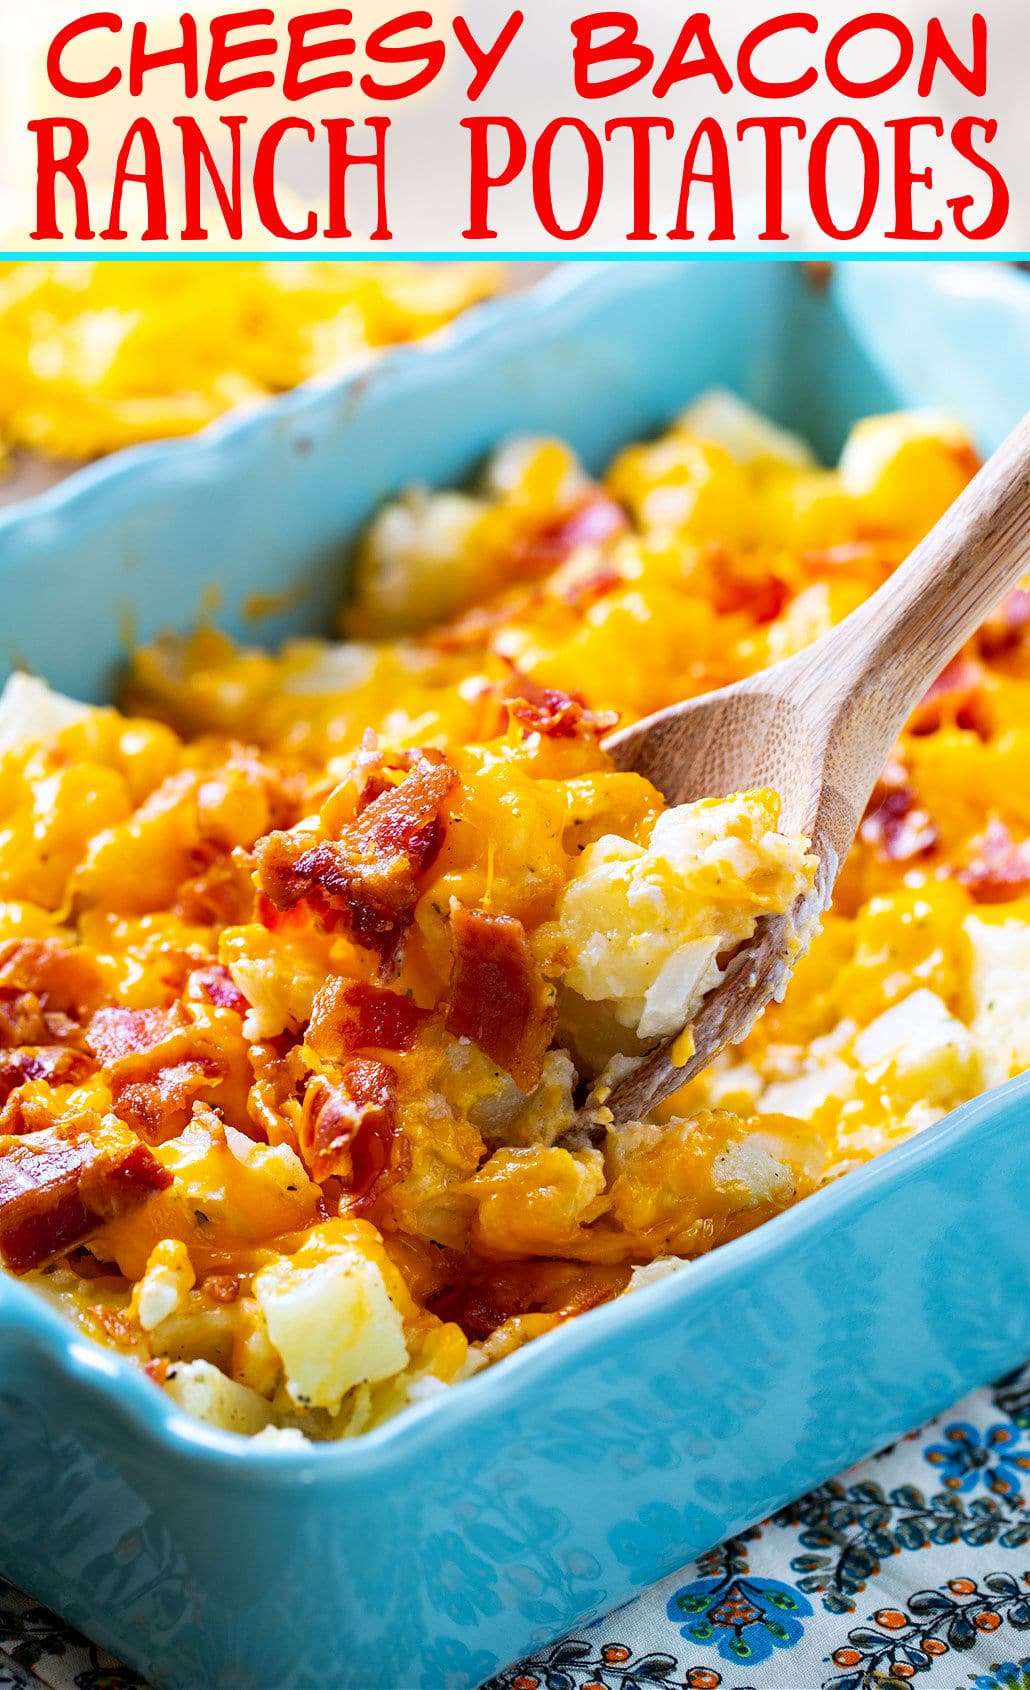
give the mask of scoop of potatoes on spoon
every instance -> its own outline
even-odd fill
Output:
[[[924,539],[882,587],[841,623],[803,652],[727,688],[669,707],[613,735],[605,744],[620,769],[637,771],[660,789],[670,805],[769,787],[781,795],[781,831],[807,835],[818,863],[814,884],[785,915],[761,919],[752,940],[738,950],[692,1022],[693,1053],[684,1065],[671,1060],[680,1035],[673,1035],[643,1057],[612,1089],[605,1101],[616,1122],[639,1119],[707,1066],[725,1045],[740,1041],[771,999],[783,995],[793,966],[816,930],[873,789],[906,717],[976,627],[1030,568],[1030,412]]]

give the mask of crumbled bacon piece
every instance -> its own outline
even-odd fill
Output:
[[[82,1030],[67,1017],[61,1017],[63,1032],[57,1033],[50,1025],[53,1016],[46,1011],[35,993],[7,990],[0,990],[0,1048],[10,1049],[32,1044],[43,1044],[60,1041],[61,1036],[73,1040]]]
[[[50,1095],[38,1095],[31,1089],[16,1087],[0,1109],[0,1137],[9,1135],[20,1136],[44,1130],[53,1125],[55,1114]]]
[[[206,866],[200,865],[200,871],[182,883],[172,906],[173,911],[188,922],[219,927],[244,924],[253,918],[255,894],[245,854],[238,852],[230,856],[219,855]]]
[[[593,488],[583,495],[573,507],[522,534],[513,547],[509,562],[511,575],[536,575],[548,572],[562,564],[580,547],[589,546],[605,547],[628,529],[628,520],[624,509],[599,488]]]
[[[429,630],[424,638],[433,649],[447,653],[459,653],[488,647],[494,635],[510,621],[512,613],[510,604],[502,602],[487,606],[475,606],[450,622]],[[526,598],[529,605],[539,604],[543,596],[539,589],[527,592]]]
[[[104,1222],[143,1203],[155,1192],[167,1189],[173,1178],[146,1147],[125,1130],[95,1116],[84,1115],[29,1137],[0,1137],[0,1257],[9,1269],[21,1273],[42,1265],[81,1243]]]
[[[402,1051],[410,1049],[419,1031],[429,1018],[431,1011],[421,1008],[408,996],[359,982],[350,982],[339,977],[330,977],[316,996],[305,1042],[320,1056],[336,1059],[367,1049]]]
[[[613,729],[619,719],[616,712],[592,712],[580,696],[557,689],[540,687],[520,675],[517,680],[520,695],[508,703],[509,712],[522,726],[526,733],[537,732],[549,738],[600,738]]]
[[[36,1045],[0,1051],[0,1104],[5,1104],[13,1092],[19,1087],[32,1081],[44,1080],[54,1085],[77,1083],[91,1073],[93,1065],[85,1055],[67,1046]]]
[[[1018,587],[1010,592],[995,611],[982,624],[977,635],[977,643],[983,656],[990,658],[999,656],[1018,647],[1027,628],[1030,624],[1030,592],[1026,588]]]
[[[524,1261],[477,1267],[470,1271],[459,1259],[457,1276],[443,1290],[428,1298],[428,1305],[440,1319],[457,1323],[471,1341],[482,1341],[509,1319],[529,1313],[548,1312],[566,1319],[609,1300],[624,1289],[630,1274],[628,1266],[605,1267],[561,1261]]]
[[[561,586],[561,598],[575,609],[583,613],[593,604],[606,596],[624,583],[625,577],[620,570],[611,565],[606,565]]]
[[[367,729],[354,762],[353,778],[358,787],[355,811],[359,816],[378,798],[388,792],[392,792],[417,764],[426,762],[441,766],[446,765],[446,754],[436,748],[405,749],[384,753],[375,734]],[[330,794],[323,809],[323,823],[329,831],[334,831],[328,819],[332,817],[334,792]],[[343,792],[349,783],[345,782],[334,791]]]
[[[481,1342],[515,1313],[528,1313],[528,1299],[518,1298],[516,1308],[501,1300],[489,1283],[472,1280],[453,1287],[430,1299],[428,1305],[431,1310],[440,1320],[458,1325],[470,1342]]]
[[[258,922],[271,932],[287,932],[292,930],[299,933],[307,930],[312,917],[307,904],[302,900],[291,908],[280,910],[264,892],[258,892],[255,908],[255,917]]]
[[[14,1049],[29,1045],[57,1045],[80,1046],[83,1030],[79,1023],[60,1011],[47,1009],[35,993],[0,989],[0,1049]]]
[[[440,811],[459,780],[455,770],[443,761],[421,754],[406,778],[374,799],[334,840],[306,834],[272,833],[258,843],[255,854],[258,886],[278,911],[288,911],[304,902],[327,929],[344,928],[357,943],[378,953],[384,968],[395,959],[420,894],[419,879],[431,865],[443,844],[445,826]]]
[[[215,1006],[233,1010],[244,1017],[250,1009],[250,1003],[236,985],[227,968],[220,964],[213,964],[190,973],[189,992],[191,996],[198,994]]]
[[[179,1002],[167,1010],[110,1008],[96,1012],[87,1029],[86,1044],[97,1057],[110,1084],[114,1111],[149,1142],[160,1142],[182,1131],[191,1116],[193,1104],[205,1098],[228,1077],[229,1061],[213,1032],[192,1025]]]
[[[450,1033],[473,1040],[497,1065],[507,1071],[523,1091],[529,1092],[537,1085],[557,1020],[553,991],[544,981],[532,959],[522,923],[511,917],[487,914],[455,905],[451,914],[455,953],[446,1025]]]
[[[313,1177],[320,1182],[337,1177],[345,1188],[347,1209],[367,1207],[384,1183],[391,1164],[397,1132],[396,1072],[391,1065],[378,1060],[358,1059],[345,1063],[335,1083],[318,1074],[311,1079],[305,1091],[300,1132],[301,1153]]]
[[[113,1088],[112,1099],[116,1114],[150,1142],[161,1142],[180,1133],[190,1119],[194,1103],[205,1097],[225,1079],[225,1066],[218,1057],[203,1056],[160,1066],[151,1077],[122,1080]]]
[[[938,831],[929,813],[918,804],[915,794],[907,784],[906,772],[900,764],[891,760],[875,788],[859,830],[860,838],[875,849],[881,857],[891,861],[905,861],[928,856],[938,844]]]
[[[216,1303],[222,1305],[231,1304],[239,1298],[241,1290],[240,1278],[230,1274],[211,1274],[203,1280],[201,1287],[203,1294]]]
[[[187,1023],[181,1005],[176,1004],[169,1009],[150,1009],[134,1010],[117,1007],[99,1010],[90,1021],[86,1035],[86,1044],[104,1067],[116,1064],[127,1058],[149,1052],[179,1032]]]
[[[53,939],[36,940],[10,940],[0,945],[0,992],[6,995],[33,994],[47,1011],[57,1011],[75,1020],[83,1020],[102,999],[104,984],[98,964],[83,948],[65,945]]]
[[[712,545],[706,552],[712,599],[715,609],[724,616],[744,612],[757,624],[767,624],[781,614],[791,596],[791,590],[787,582],[770,570],[767,561],[751,562],[720,545]]]
[[[103,1335],[103,1340],[114,1347],[130,1350],[138,1343],[140,1336],[139,1325],[128,1310],[119,1310],[106,1304],[102,1303],[88,1306],[86,1312]]]
[[[962,651],[945,666],[930,686],[909,720],[908,730],[917,735],[935,731],[946,723],[953,723],[958,727],[979,732],[982,726],[982,690],[986,672],[978,659]]]
[[[285,1034],[275,1039],[251,1044],[249,1048],[249,1062],[254,1078],[247,1097],[247,1114],[260,1133],[271,1144],[288,1143],[294,1150],[299,1150],[296,1125],[303,1090],[311,1071],[310,1062],[302,1046]]]
[[[982,837],[976,842],[974,854],[969,862],[957,875],[958,880],[967,887],[978,901],[990,903],[1007,901],[1030,892],[1030,839],[1014,842],[1007,826],[999,818],[991,818]]]

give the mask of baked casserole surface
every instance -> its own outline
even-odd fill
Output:
[[[646,1120],[616,1129],[604,1101],[609,1080],[652,1043],[680,1029],[765,914],[787,912],[812,881],[807,841],[779,832],[777,794],[759,791],[673,808],[642,777],[616,771],[602,744],[611,728],[785,658],[839,620],[886,578],[976,470],[976,454],[959,427],[936,415],[874,417],[854,429],[834,470],[726,394],[701,399],[659,440],[625,449],[596,484],[558,441],[518,440],[499,448],[471,492],[409,492],[383,508],[362,541],[339,641],[294,640],[278,654],[237,647],[209,627],[135,652],[119,710],[85,708],[15,676],[0,709],[0,1255],[93,1336],[135,1358],[181,1405],[218,1425],[269,1439],[349,1437],[448,1387],[578,1313],[689,1263],[1030,1064],[1030,790],[1027,786],[1030,592],[1015,591],[927,693],[884,772],[820,933],[750,1037]]]

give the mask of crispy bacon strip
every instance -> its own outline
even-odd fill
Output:
[[[327,929],[345,929],[356,942],[378,954],[384,967],[395,958],[420,894],[420,878],[431,865],[443,844],[445,824],[439,812],[459,780],[454,768],[423,754],[400,784],[381,792],[336,839],[314,839],[309,835],[275,832],[262,839],[255,850],[257,885],[278,911],[290,911],[303,901]]]
[[[151,1052],[180,1032],[187,1024],[181,1005],[177,1003],[169,1009],[151,1009],[133,1010],[117,1007],[101,1009],[92,1018],[86,1031],[86,1044],[105,1068],[114,1067],[128,1059]]]
[[[1019,842],[1014,841],[1006,825],[1000,819],[992,818],[977,844],[972,859],[957,875],[958,880],[967,887],[978,901],[987,903],[1004,902],[1027,893],[1030,889],[1030,838]]]
[[[530,954],[523,925],[512,917],[485,914],[455,904],[451,918],[455,949],[450,998],[445,1024],[450,1033],[473,1040],[500,1067],[508,1071],[523,1091],[531,1091],[538,1083],[557,1020],[553,989],[545,983]]]
[[[111,1086],[113,1106],[118,1116],[149,1142],[160,1142],[183,1130],[190,1117],[194,1102],[203,1099],[229,1076],[229,1060],[213,1032],[194,1026],[179,1002],[167,1010],[110,1008],[98,1011],[87,1028],[86,1045],[96,1056]]]
[[[316,996],[305,1042],[320,1056],[334,1060],[370,1049],[401,1051],[410,1049],[418,1033],[432,1014],[405,995],[359,982],[351,982],[339,977],[330,977]]]
[[[300,1128],[301,1153],[313,1177],[320,1182],[332,1177],[340,1178],[347,1191],[347,1208],[367,1207],[381,1187],[392,1160],[397,1129],[396,1072],[387,1062],[358,1059],[345,1063],[335,1083],[318,1074],[311,1079],[305,1091]]]
[[[142,1204],[155,1192],[168,1188],[173,1177],[136,1138],[118,1124],[85,1114],[60,1126],[23,1137],[0,1137],[0,1258],[11,1271],[22,1273],[45,1264],[88,1238],[103,1222]]]

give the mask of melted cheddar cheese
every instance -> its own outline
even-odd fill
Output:
[[[500,272],[489,264],[300,263],[138,264],[32,262],[0,264],[0,450],[24,448],[56,458],[85,460],[140,442],[193,433],[234,407],[259,401],[321,374],[355,365],[379,348],[418,339],[446,325],[461,311],[495,290]]]
[[[763,915],[788,913],[813,882],[807,841],[780,832],[776,793],[757,792],[670,809],[647,780],[615,770],[602,745],[610,726],[750,673],[815,639],[884,579],[975,470],[973,448],[940,417],[876,417],[855,429],[835,470],[726,395],[696,405],[656,442],[627,448],[596,483],[559,442],[517,441],[498,450],[474,492],[408,494],[379,513],[362,542],[338,641],[294,640],[278,654],[240,649],[212,630],[162,639],[134,655],[119,711],[81,708],[18,676],[0,711],[0,1253],[93,1335],[135,1357],[185,1407],[231,1429],[268,1436],[352,1436],[561,1323],[734,1237],[1030,1062],[1025,959],[1030,955],[1030,802],[1024,795],[1030,594],[1014,592],[928,693],[885,770],[820,935],[752,1034],[646,1120],[614,1128],[604,1087],[650,1044],[684,1026]]]

